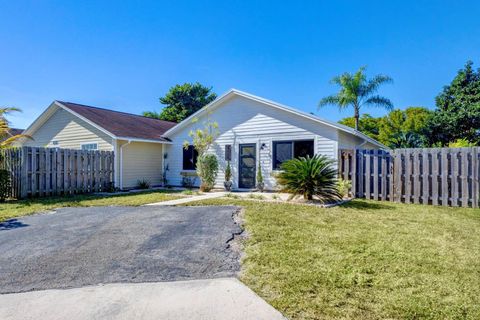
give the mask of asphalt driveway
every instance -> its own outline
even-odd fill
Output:
[[[43,289],[66,288],[105,283],[126,282],[147,282],[215,278],[233,276],[239,271],[239,253],[231,248],[229,242],[233,235],[242,231],[232,218],[239,208],[233,207],[147,207],[112,207],[62,208],[53,213],[37,215],[10,220],[0,224],[0,293],[20,292]]]

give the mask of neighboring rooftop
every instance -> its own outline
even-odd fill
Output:
[[[2,142],[11,137],[19,134],[23,133],[24,130],[22,129],[14,128],[10,128],[7,133],[7,135],[0,138],[0,142]]]
[[[8,132],[9,135],[12,136],[18,135],[23,133],[24,129],[12,128],[10,128]]]
[[[61,105],[75,113],[85,118],[119,138],[129,138],[164,141],[168,141],[168,139],[161,137],[165,132],[177,124],[178,123],[155,119],[133,114],[95,107],[70,102],[56,101]]]

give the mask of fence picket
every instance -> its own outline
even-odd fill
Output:
[[[428,150],[424,149],[421,151],[422,161],[422,166],[420,174],[421,180],[422,193],[421,202],[423,204],[427,204],[429,203],[430,193],[430,172],[429,159],[429,155]]]
[[[381,200],[385,201],[386,199],[387,201],[387,193],[388,195],[387,188],[387,176],[388,178],[387,169],[387,155],[383,152],[381,151],[380,155],[381,163]]]
[[[420,202],[421,189],[420,186],[420,178],[421,173],[420,170],[420,159],[418,150],[413,149],[413,173],[412,177],[413,183],[413,201],[415,204],[419,204]]]
[[[367,199],[371,199],[371,161],[370,150],[367,150],[365,154],[365,198]]]
[[[451,168],[450,180],[451,182],[451,191],[452,195],[451,200],[451,206],[455,206],[454,207],[458,206],[459,185],[458,182],[459,175],[458,154],[458,150],[454,149],[453,148],[451,154],[450,152]]]

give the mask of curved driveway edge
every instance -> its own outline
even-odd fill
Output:
[[[222,319],[238,320],[261,319],[277,320],[285,319],[280,313],[259,297],[251,290],[235,278],[215,279],[156,283],[124,284],[112,284],[63,290],[51,290],[14,294],[0,295],[0,313],[5,320],[38,319],[63,320],[122,319],[161,320],[194,319],[207,319],[211,320]]]

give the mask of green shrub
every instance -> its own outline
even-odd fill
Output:
[[[230,181],[231,179],[232,174],[231,169],[230,163],[228,160],[227,165],[225,169],[225,181]]]
[[[259,160],[258,164],[257,177],[256,175],[257,184],[263,184],[264,181],[263,178],[261,166],[260,160]]]
[[[8,196],[11,188],[10,175],[9,171],[1,169],[0,172],[0,202],[4,202]]]
[[[335,201],[340,199],[336,176],[337,172],[333,165],[333,160],[323,155],[316,155],[313,157],[309,157],[289,160],[283,163],[281,167],[281,171],[276,177],[278,183],[284,191],[292,194],[292,198],[303,194],[304,199],[312,200],[315,195],[320,201],[325,202]]]
[[[138,180],[137,183],[137,184],[136,188],[139,189],[149,189],[151,184],[149,180],[143,179],[142,180]]]
[[[348,195],[349,192],[352,186],[352,182],[349,180],[347,180],[339,179],[337,183],[338,190],[341,197],[343,198]]]
[[[207,192],[211,190],[214,186],[218,171],[218,162],[216,156],[212,154],[204,154],[206,155],[199,156],[197,160],[197,173],[201,180],[200,190]]]

